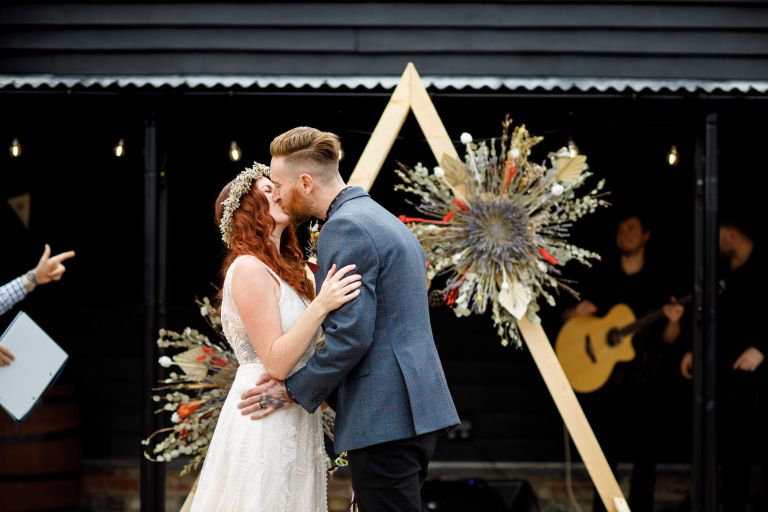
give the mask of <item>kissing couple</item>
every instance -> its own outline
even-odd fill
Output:
[[[359,187],[347,187],[339,172],[340,140],[336,134],[300,126],[275,137],[270,146],[271,164],[249,167],[223,188],[214,206],[225,247],[220,300],[222,329],[240,364],[211,440],[192,505],[192,511],[328,512],[324,442],[320,410],[326,399],[337,390],[334,451],[347,452],[354,494],[359,512],[422,512],[420,492],[439,433],[460,423],[434,343],[429,317],[425,253],[409,229]],[[317,246],[318,262],[312,285],[294,227],[310,218],[323,222]],[[323,332],[324,343],[316,343]]]

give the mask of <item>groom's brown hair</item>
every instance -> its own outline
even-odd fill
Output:
[[[316,171],[317,177],[329,180],[335,178],[338,173],[338,165],[341,150],[340,139],[336,134],[319,130],[311,127],[302,126],[294,128],[274,138],[270,145],[270,153],[272,157],[284,157],[287,163],[297,166],[305,166],[310,170]]]
[[[339,161],[341,154],[341,143],[337,134],[329,132],[325,132],[308,126],[298,126],[287,131],[274,138],[269,146],[269,153],[274,157],[283,157],[292,168],[312,174],[317,179],[328,182],[338,178],[339,170]]]

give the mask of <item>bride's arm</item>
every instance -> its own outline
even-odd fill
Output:
[[[305,352],[327,314],[355,297],[359,294],[360,278],[358,274],[346,276],[355,266],[350,264],[326,278],[317,297],[309,305],[300,317],[285,334],[282,329],[279,304],[279,285],[268,271],[263,263],[253,258],[243,258],[235,269],[232,282],[232,296],[239,315],[244,322],[251,345],[264,366],[266,372],[275,379],[284,380]]]

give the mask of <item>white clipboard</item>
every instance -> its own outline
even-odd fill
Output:
[[[13,353],[15,360],[8,366],[0,367],[0,406],[17,421],[22,421],[31,410],[47,388],[58,375],[68,358],[66,352],[26,314],[21,311],[0,338],[0,344],[7,348]]]

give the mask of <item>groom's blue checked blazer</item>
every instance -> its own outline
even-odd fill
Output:
[[[287,379],[287,387],[298,403],[308,411],[313,412],[335,388],[339,388],[335,428],[335,450],[341,452],[420,435],[458,425],[459,419],[449,391],[432,335],[429,315],[425,256],[418,241],[404,224],[373,200],[363,189],[355,187],[340,195],[329,214],[318,242],[318,271],[315,276],[318,291],[333,263],[339,268],[354,263],[362,278],[361,292],[359,296],[328,315],[323,325],[326,341],[305,366]]]

